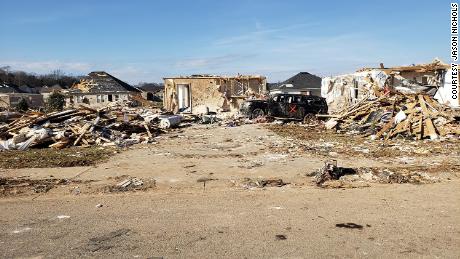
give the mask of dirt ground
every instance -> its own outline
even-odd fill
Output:
[[[320,132],[311,128],[294,125],[255,124],[231,127],[197,125],[159,136],[155,144],[139,145],[113,155],[108,161],[91,166],[43,168],[0,169],[0,258],[29,257],[107,257],[140,258],[162,257],[167,258],[196,257],[212,258],[297,257],[429,257],[458,258],[460,254],[460,187],[460,146],[454,142],[419,142],[397,141],[383,144],[352,136]],[[340,166],[378,173],[363,173],[361,177],[352,177],[337,181],[325,188],[317,187],[312,181],[312,174],[327,161],[335,158]],[[387,183],[379,178],[382,171],[391,174],[403,174],[408,183]],[[133,178],[145,183],[139,188],[116,189],[118,183]],[[268,180],[280,180],[287,185],[273,187],[260,185]],[[415,174],[422,180],[412,181],[410,177]]]

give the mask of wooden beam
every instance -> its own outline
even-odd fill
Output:
[[[423,116],[421,116],[419,123],[417,139],[421,140],[423,137]]]

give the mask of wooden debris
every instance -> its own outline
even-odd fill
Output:
[[[440,104],[427,95],[415,95],[396,93],[389,95],[385,95],[373,100],[362,100],[348,108],[343,109],[342,112],[329,115],[340,123],[333,127],[342,130],[346,130],[362,134],[366,136],[373,136],[373,139],[384,139],[386,140],[398,137],[421,140],[427,138],[434,140],[439,138],[439,136],[458,136],[460,131],[460,123],[458,119],[458,113],[449,107],[444,106]],[[403,114],[402,118],[395,116],[399,113]]]

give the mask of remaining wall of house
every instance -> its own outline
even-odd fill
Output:
[[[0,94],[0,107],[6,109],[10,108],[10,103],[9,96],[6,94]]]
[[[184,111],[196,114],[205,113],[208,111],[215,112],[238,111],[241,103],[247,97],[251,95],[260,95],[266,93],[266,82],[265,77],[241,78],[207,77],[198,77],[196,78],[165,78],[164,82],[165,88],[163,102],[165,109],[177,113],[179,110],[179,97],[178,86],[183,85],[187,85],[189,90],[189,98],[183,99],[189,101],[191,106]]]

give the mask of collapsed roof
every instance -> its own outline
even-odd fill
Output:
[[[116,92],[140,92],[140,90],[134,87],[103,71],[97,71],[89,73],[86,77],[81,79],[78,83],[72,86],[71,90],[76,91],[87,93],[104,93],[111,92],[109,93]]]

